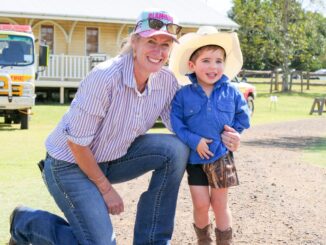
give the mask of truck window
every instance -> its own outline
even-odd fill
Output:
[[[33,41],[31,38],[27,37],[18,36],[10,35],[0,35],[0,65],[4,65],[8,66],[12,65],[19,66],[31,65],[34,61],[33,46]]]

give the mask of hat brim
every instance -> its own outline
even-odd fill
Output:
[[[203,35],[195,33],[189,33],[182,36],[179,40],[179,45],[175,45],[171,53],[169,61],[169,67],[174,73],[178,80],[182,84],[186,84],[191,83],[186,75],[193,72],[189,69],[188,62],[190,57],[194,51],[203,46],[210,45],[217,45],[223,47],[226,53],[226,57],[225,64],[224,74],[230,79],[234,78],[240,71],[242,67],[243,63],[242,53],[240,47],[238,37],[236,33],[226,33],[218,32],[220,33],[209,34]]]
[[[164,35],[172,38],[173,40],[174,41],[178,43],[179,42],[176,35],[174,35],[165,31],[159,30],[146,30],[148,31],[144,31],[137,33],[141,36],[146,38],[151,37],[158,35]]]

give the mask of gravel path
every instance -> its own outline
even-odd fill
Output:
[[[253,127],[245,132],[242,137],[242,144],[235,157],[241,185],[230,190],[230,205],[232,210],[235,235],[235,244],[263,244],[270,245],[274,244],[301,245],[305,244],[318,245],[326,245],[326,169],[317,166],[304,163],[302,159],[302,149],[326,135],[326,119],[322,117],[292,122],[263,125]],[[140,194],[147,186],[151,175],[146,175],[131,182],[120,184],[117,187],[125,201],[126,211],[121,215],[112,219],[116,230],[118,244],[126,245],[132,243],[132,234],[136,205]],[[192,205],[185,177],[181,186],[179,195],[175,230],[172,244],[195,244],[195,236],[192,226]],[[211,219],[213,222],[213,215],[211,211]]]

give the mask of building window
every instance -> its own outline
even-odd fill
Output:
[[[99,33],[98,28],[87,28],[86,35],[86,42],[87,40],[86,49],[87,47],[86,54],[88,55],[92,53],[98,53],[98,47]]]
[[[44,43],[49,46],[49,50],[50,54],[53,54],[54,52],[54,27],[52,26],[46,25],[42,25],[41,28],[41,40],[46,42]]]

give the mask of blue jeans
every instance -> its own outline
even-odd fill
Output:
[[[12,224],[12,237],[20,244],[32,243],[33,245],[58,244],[87,244],[91,245],[104,244],[116,244],[112,224],[106,206],[98,189],[79,168],[78,165],[58,160],[48,156],[45,162],[45,167],[43,172],[45,181],[51,194],[67,219],[68,223],[60,217],[40,210],[24,209],[17,211]],[[121,183],[138,177],[149,171],[154,170],[148,189],[142,193],[138,203],[136,221],[134,229],[134,244],[169,244],[172,236],[177,198],[180,183],[182,179],[188,158],[189,150],[176,136],[163,134],[147,134],[136,139],[130,147],[126,155],[116,160],[98,164],[111,183]]]

